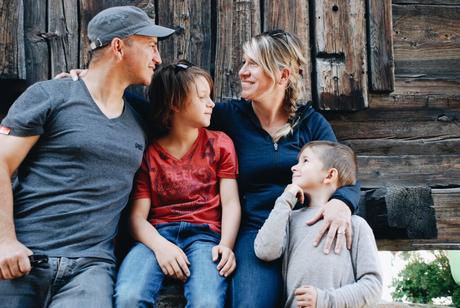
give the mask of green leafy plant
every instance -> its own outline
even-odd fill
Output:
[[[452,277],[449,266],[449,262],[445,252],[439,251],[434,252],[435,258],[432,262],[426,262],[416,254],[411,255],[408,259],[408,263],[393,281],[393,286],[396,288],[392,295],[395,300],[406,300],[415,303],[432,303],[433,299],[439,297],[451,297],[453,303],[456,307],[460,307],[460,287],[455,282]]]

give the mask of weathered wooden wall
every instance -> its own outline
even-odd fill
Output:
[[[309,61],[304,70],[305,83],[310,90],[305,99],[313,99],[331,123],[339,139],[352,147],[358,154],[360,170],[359,176],[365,189],[373,189],[395,185],[411,187],[432,187],[433,204],[437,221],[437,238],[429,240],[378,241],[381,248],[398,250],[434,247],[460,248],[460,235],[458,231],[460,218],[460,0],[360,0],[338,1],[300,0],[273,1],[265,0],[48,0],[0,0],[0,48],[0,85],[3,79],[24,79],[29,83],[51,78],[56,73],[85,65],[88,59],[86,33],[87,22],[101,9],[116,5],[135,5],[141,7],[160,24],[176,28],[177,35],[160,43],[163,61],[167,63],[179,58],[186,58],[210,71],[215,79],[215,91],[218,99],[238,96],[240,87],[237,74],[241,63],[243,42],[262,31],[283,27],[301,36]]]

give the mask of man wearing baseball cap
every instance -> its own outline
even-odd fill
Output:
[[[115,259],[113,251],[113,242],[121,212],[127,203],[134,175],[141,162],[145,141],[145,136],[130,105],[123,98],[123,91],[131,84],[149,85],[155,67],[161,62],[156,40],[170,36],[175,31],[154,24],[141,9],[129,6],[109,8],[97,14],[88,24],[88,36],[91,42],[92,56],[87,74],[77,82],[67,78],[36,83],[24,92],[13,105],[0,127],[0,305],[7,307],[111,307],[115,272]],[[17,175],[12,184],[10,179],[15,171]]]

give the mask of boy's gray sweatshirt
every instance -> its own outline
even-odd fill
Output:
[[[343,249],[339,255],[335,254],[333,250],[327,255],[323,253],[324,238],[317,247],[313,247],[313,241],[324,223],[323,219],[310,227],[305,223],[317,212],[318,208],[304,208],[292,211],[291,208],[296,204],[297,198],[290,192],[284,192],[277,200],[274,208],[255,239],[254,247],[257,257],[266,261],[271,261],[283,257],[283,274],[285,285],[286,307],[297,307],[294,293],[296,288],[306,285],[311,285],[317,288],[317,307],[361,307],[378,301],[381,295],[382,279],[378,258],[377,249],[373,233],[366,221],[358,216],[352,215],[352,227],[353,233],[351,250]],[[335,239],[332,246],[335,247]]]

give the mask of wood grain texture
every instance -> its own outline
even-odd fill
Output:
[[[158,0],[158,24],[170,27],[177,29],[176,34],[166,40],[160,42],[160,48],[164,63],[171,63],[179,59],[185,59],[208,70],[211,70],[211,47],[212,43],[211,28],[211,1],[185,0],[168,1],[166,0]]]
[[[369,87],[371,91],[387,93],[394,91],[394,64],[392,22],[392,11],[391,0],[368,0],[368,27],[367,32],[368,36],[369,72]]]
[[[50,53],[45,34],[47,31],[47,8],[46,1],[24,0],[24,22],[25,44],[27,82],[32,83],[39,81],[50,79],[50,68],[49,64],[50,60]]]
[[[261,32],[260,16],[261,16],[259,1],[251,0],[243,0],[237,1],[223,0],[217,2],[217,24],[216,45],[215,68],[215,91],[217,100],[221,100],[229,98],[235,98],[239,96],[241,89],[238,74],[242,61],[242,49],[244,42],[248,41],[251,37]]]
[[[395,73],[397,77],[409,77],[417,79],[455,80],[460,81],[460,6],[430,5],[417,4],[417,5],[393,5],[394,42],[395,62]]]
[[[0,54],[0,78],[5,79],[26,79],[26,74],[24,44],[24,8],[22,0],[4,0],[0,2],[0,25],[4,25],[0,31],[0,50],[3,50]]]
[[[50,49],[50,72],[52,76],[62,72],[66,72],[73,68],[79,67],[78,16],[78,2],[71,0],[48,0],[48,31],[45,35]]]
[[[304,54],[307,60],[307,64],[302,68],[303,72],[303,77],[307,92],[304,99],[308,101],[312,99],[311,86],[311,74],[312,70],[311,63],[310,35],[309,33],[310,29],[309,4],[309,0],[300,0],[278,1],[264,0],[263,21],[264,19],[263,31],[266,31],[276,29],[281,29],[296,34],[300,39],[303,44]]]
[[[337,3],[333,0],[315,0],[315,32],[316,84],[319,106],[323,110],[359,110],[368,107],[367,66],[365,14],[365,0],[355,0]]]

